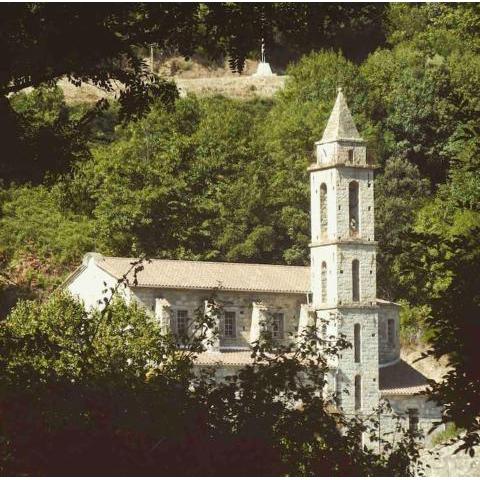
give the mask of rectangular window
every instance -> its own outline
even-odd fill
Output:
[[[361,330],[360,323],[359,325],[358,323],[354,325],[354,359],[355,363],[360,363],[361,361]]]
[[[280,312],[278,312],[273,314],[272,329],[272,337],[278,339],[283,339],[284,333],[284,314]]]
[[[188,323],[188,310],[176,310],[176,329],[177,335],[182,337],[187,335]]]
[[[338,373],[335,378],[335,388],[336,392],[335,400],[338,407],[342,407],[342,386],[340,374]]]
[[[359,262],[356,258],[352,262],[352,298],[353,302],[357,302],[360,301],[360,280],[359,276],[360,272],[359,267]]]
[[[408,412],[409,424],[408,428],[411,433],[417,433],[418,431],[419,418],[418,413],[418,409],[409,409]]]
[[[225,311],[224,318],[224,337],[227,338],[235,338],[236,336],[236,312],[230,311]]]
[[[349,163],[353,163],[354,157],[354,153],[353,149],[349,149],[348,152],[348,159]]]
[[[391,347],[395,345],[395,320],[393,319],[388,319],[387,328],[387,333],[388,343]]]
[[[362,407],[362,387],[361,376],[356,374],[355,379],[355,384],[354,382],[355,390],[355,410],[360,410]]]

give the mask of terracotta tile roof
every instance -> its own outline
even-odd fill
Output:
[[[401,359],[400,361],[392,365],[379,368],[379,383],[382,396],[395,395],[409,395],[421,393],[427,386],[428,379],[417,370]]]
[[[145,287],[157,287],[187,289],[211,289],[220,288],[223,290],[305,294],[310,290],[310,267],[258,264],[232,263],[174,260],[161,260],[155,259],[144,263],[144,270],[137,274],[138,286]],[[131,267],[132,258],[110,257],[97,256],[95,260],[98,266],[117,278],[121,278]],[[131,274],[129,279],[134,280]]]
[[[412,395],[421,393],[427,387],[427,378],[407,363],[402,360],[391,366],[379,368],[380,384],[380,388],[382,396],[395,395]],[[246,350],[244,351],[202,352],[195,360],[195,364],[199,366],[210,366],[220,364],[226,366],[241,366],[253,363],[250,351]]]
[[[217,288],[224,290],[280,293],[307,294],[310,290],[310,266],[295,266],[260,264],[172,260],[153,259],[144,263],[144,270],[137,274],[138,286],[147,287],[211,290]],[[138,259],[132,258],[103,256],[96,253],[89,253],[85,255],[83,269],[90,259],[94,258],[96,264],[114,277],[120,279],[131,267],[131,263]],[[376,298],[378,304],[399,305],[395,303]],[[64,281],[64,285],[74,278],[79,268]],[[129,280],[133,282],[133,275],[129,275]]]

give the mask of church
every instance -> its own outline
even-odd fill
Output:
[[[321,141],[316,142],[316,162],[309,167],[311,195],[311,263],[309,267],[152,259],[121,292],[127,302],[136,301],[152,313],[162,326],[178,334],[185,333],[196,309],[207,307],[207,299],[213,290],[224,312],[218,320],[220,336],[197,360],[198,365],[215,365],[218,372],[230,373],[250,362],[250,345],[258,339],[264,322],[270,318],[272,336],[280,342],[287,340],[289,333],[301,332],[307,325],[315,325],[322,329],[321,335],[344,335],[353,347],[344,351],[331,367],[329,388],[337,394],[342,409],[347,413],[365,415],[378,405],[381,400],[388,400],[395,413],[402,415],[406,427],[426,433],[440,417],[442,411],[422,393],[428,380],[400,357],[399,319],[399,304],[376,298],[376,244],[374,234],[374,166],[367,161],[366,146],[357,129],[343,94],[340,88]],[[65,281],[64,288],[83,301],[86,308],[97,308],[106,288],[114,288],[130,269],[133,258],[108,257],[97,253],[86,253],[81,265]]]

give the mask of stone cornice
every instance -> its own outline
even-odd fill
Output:
[[[354,168],[368,170],[374,170],[379,168],[380,166],[375,164],[371,165],[366,164],[364,165],[355,164],[339,163],[334,163],[324,164],[312,163],[307,169],[307,171],[311,172],[325,170],[335,168]]]
[[[312,242],[309,245],[310,248],[340,244],[361,245],[377,246],[379,242],[375,241],[371,241],[362,239],[345,239],[331,240],[329,239],[327,240]]]
[[[371,303],[369,302],[355,302],[345,303],[339,304],[339,303],[322,306],[315,307],[313,308],[317,311],[340,310],[376,310],[379,308],[379,304],[376,301]]]

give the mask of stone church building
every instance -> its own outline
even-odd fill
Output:
[[[146,264],[137,277],[138,285],[125,287],[121,292],[127,301],[136,301],[151,311],[162,325],[179,334],[184,333],[196,309],[203,307],[212,291],[216,290],[216,299],[223,308],[219,340],[198,358],[198,365],[217,365],[218,371],[230,372],[250,362],[250,344],[258,339],[263,321],[270,318],[273,337],[285,342],[289,333],[300,331],[308,325],[318,325],[324,335],[344,334],[354,347],[344,351],[332,366],[329,387],[338,395],[340,403],[345,412],[364,414],[376,407],[381,399],[388,400],[395,412],[401,414],[409,428],[427,431],[440,416],[440,409],[429,401],[422,392],[428,379],[400,358],[399,305],[376,298],[376,244],[374,236],[374,166],[368,163],[365,143],[359,134],[345,100],[340,89],[321,141],[316,142],[316,162],[309,167],[311,192],[311,267],[194,261],[154,260]],[[96,307],[105,287],[114,287],[131,267],[132,258],[105,257],[98,253],[87,253],[79,268],[66,280],[64,287],[82,300],[87,308]]]

